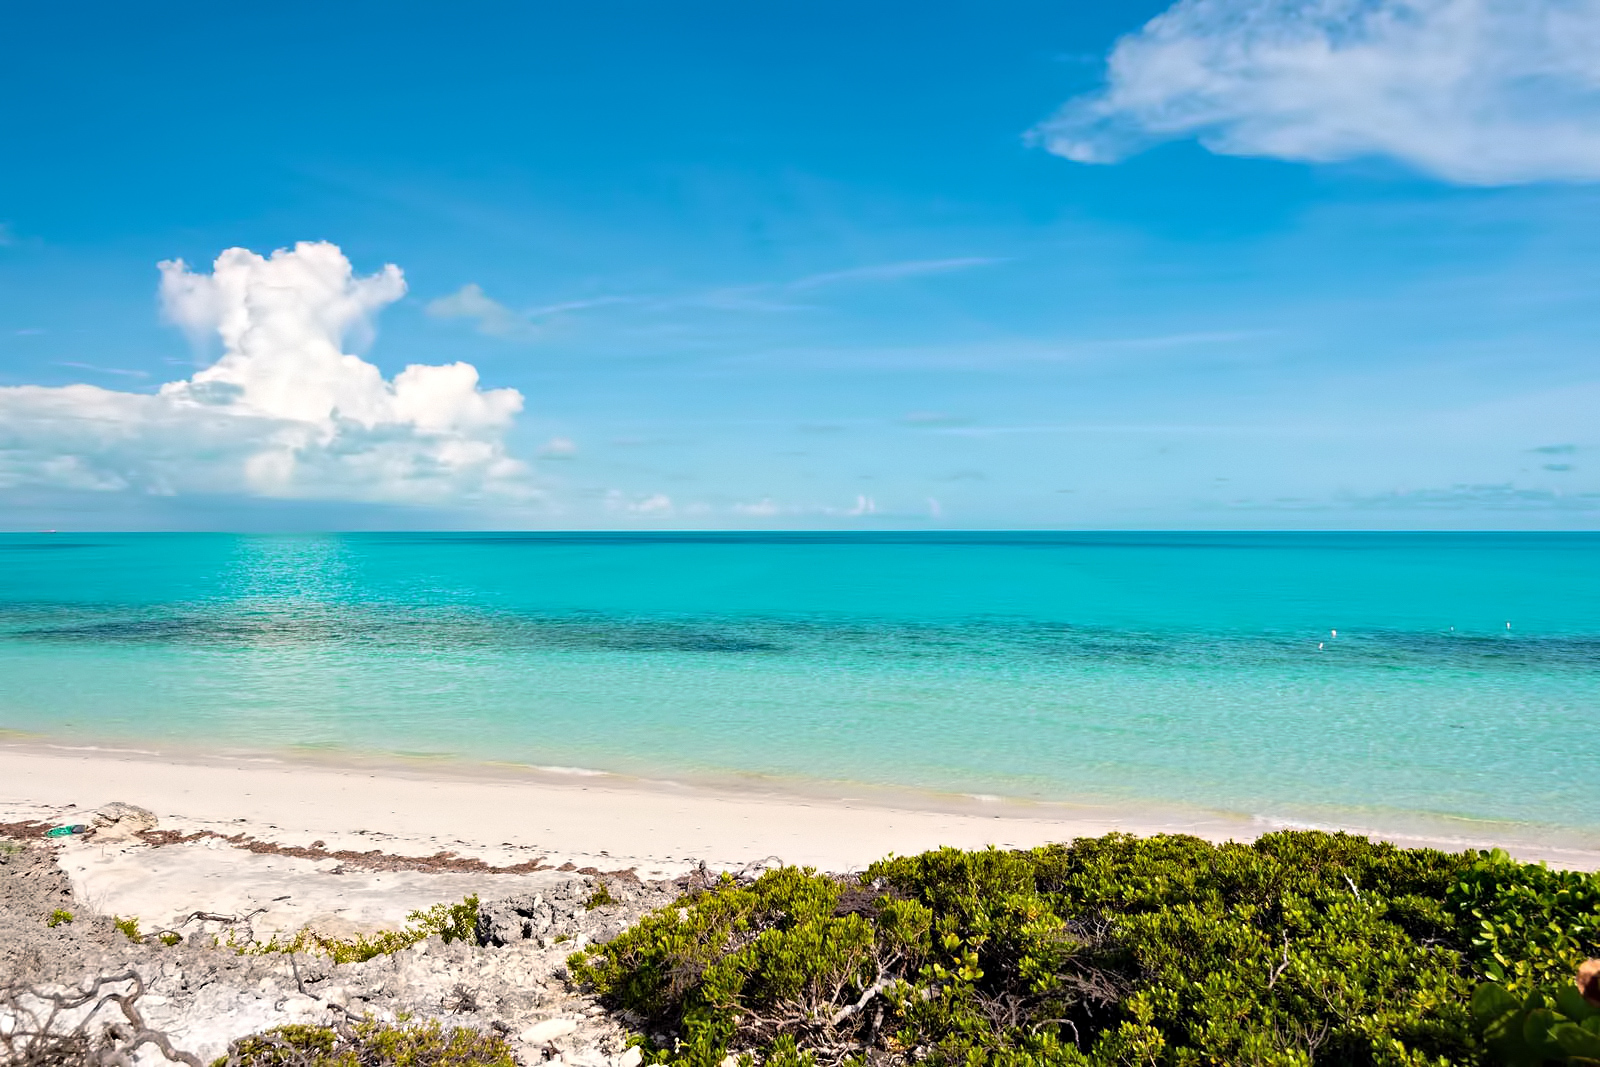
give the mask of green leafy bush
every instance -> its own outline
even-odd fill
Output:
[[[1552,1062],[1584,1067],[1600,1064],[1600,1009],[1587,1002],[1572,982],[1536,988],[1525,997],[1517,997],[1499,983],[1483,983],[1475,989],[1471,1003],[1474,1016],[1491,1052],[1506,1064],[1533,1067]]]
[[[68,924],[74,922],[74,916],[71,911],[59,908],[54,910],[50,916],[46,921],[47,926],[53,928],[64,924]]]
[[[1502,851],[1474,855],[1449,890],[1449,904],[1469,925],[1473,955],[1490,978],[1525,993],[1537,985],[1568,980],[1600,940],[1600,874],[1555,870],[1539,865],[1516,864]]]
[[[901,1063],[1028,1065],[1113,1064],[1437,1064],[1494,1062],[1472,1009],[1473,987],[1486,978],[1571,974],[1570,963],[1596,950],[1595,878],[1511,862],[1504,854],[1406,850],[1344,834],[1286,831],[1246,844],[1215,845],[1182,835],[1138,839],[1121,834],[1018,852],[945,850],[881,861],[853,880],[785,867],[746,885],[728,879],[651,915],[613,941],[571,957],[571,975],[645,1020],[652,1062],[714,1067],[732,1050],[769,1064]]]
[[[304,1025],[290,1025],[240,1039],[231,1046],[227,1055],[215,1061],[213,1067],[518,1067],[504,1038],[463,1028],[443,1028],[438,1022],[400,1027],[367,1021],[340,1030]]]

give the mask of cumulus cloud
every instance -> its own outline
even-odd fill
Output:
[[[1108,59],[1104,90],[1073,100],[1033,133],[1052,152],[1082,163],[1110,163],[1161,140],[1194,137],[1215,153],[1322,162],[1384,156],[1448,181],[1480,185],[1600,179],[1600,0],[1183,0],[1116,44]]]
[[[119,392],[88,385],[0,387],[0,487],[37,484],[60,488],[128,490],[165,494],[192,492],[245,493],[268,497],[443,504],[527,495],[524,466],[507,454],[503,439],[524,401],[514,389],[483,390],[471,364],[410,365],[389,380],[371,363],[344,350],[349,342],[370,337],[376,313],[405,293],[403,274],[394,265],[360,278],[336,245],[303,243],[264,257],[239,247],[222,252],[210,273],[194,272],[181,259],[160,263],[162,304],[169,319],[197,338],[214,335],[222,341],[222,358],[189,378],[163,384],[155,394]]]

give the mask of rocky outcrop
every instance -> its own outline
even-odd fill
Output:
[[[136,839],[140,833],[156,829],[158,822],[157,817],[148,810],[122,802],[112,802],[96,810],[90,823],[97,839],[102,842],[130,841]]]
[[[639,1052],[625,1048],[627,1027],[596,1001],[568,986],[565,959],[580,947],[610,939],[647,911],[667,903],[707,878],[703,872],[675,883],[642,883],[627,874],[598,876],[575,873],[549,889],[481,903],[476,941],[445,943],[437,936],[401,951],[359,963],[333,964],[323,955],[247,954],[217,945],[213,933],[191,935],[170,945],[149,937],[139,943],[71,897],[70,886],[54,862],[54,849],[42,843],[10,847],[0,858],[0,984],[13,977],[11,1008],[5,1009],[0,989],[0,1016],[25,1010],[30,991],[61,994],[94,979],[126,972],[138,976],[137,1008],[147,1028],[167,1036],[173,1046],[210,1063],[236,1038],[289,1023],[329,1024],[337,1018],[366,1017],[388,1022],[431,1019],[503,1035],[525,1064],[557,1063],[607,1067],[633,1067]],[[167,1062],[153,1044],[138,1053],[139,1063]],[[128,996],[134,982],[107,987]]]

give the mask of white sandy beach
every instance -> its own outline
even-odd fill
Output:
[[[1264,820],[1155,810],[1119,810],[928,795],[809,796],[465,765],[415,767],[311,764],[262,757],[67,749],[32,740],[0,744],[0,823],[90,823],[96,809],[117,800],[150,809],[165,834],[120,840],[111,831],[59,839],[52,858],[70,878],[74,908],[137,921],[144,932],[182,930],[186,962],[148,955],[148,1018],[183,1046],[214,1058],[238,1037],[288,1023],[322,1022],[349,1003],[391,1022],[403,1013],[452,1011],[450,997],[467,988],[512,1038],[521,1062],[633,1067],[639,1056],[622,1048],[628,1031],[587,994],[567,988],[561,977],[565,954],[674,896],[674,886],[609,878],[633,909],[619,919],[581,903],[606,872],[631,871],[644,880],[679,879],[695,868],[759,870],[780,860],[837,871],[857,869],[890,852],[906,854],[938,846],[1027,846],[1113,831],[1190,833],[1216,840],[1248,840],[1278,826]],[[554,901],[551,929],[502,949],[428,943],[368,962],[335,967],[279,956],[206,955],[206,935],[240,935],[246,943],[306,928],[337,937],[403,926],[412,911],[460,899],[477,894],[491,916],[522,901]],[[1524,844],[1516,854],[1572,867],[1600,867],[1595,851]],[[1503,842],[1404,837],[1396,843],[1460,847]],[[144,949],[121,940],[102,952],[104,967]],[[438,861],[441,852],[482,862]]]
[[[544,775],[491,768],[327,766],[236,756],[185,757],[108,749],[77,751],[19,742],[0,746],[0,821],[87,822],[88,811],[117,800],[155,812],[163,830],[239,835],[280,845],[422,857],[448,851],[498,867],[536,862],[549,870],[520,873],[347,870],[335,860],[253,853],[213,837],[173,847],[71,841],[61,856],[80,896],[99,910],[161,924],[192,910],[242,914],[264,908],[257,929],[276,930],[312,925],[325,930],[394,926],[412,909],[468,894],[507,896],[561,877],[553,867],[632,870],[643,879],[675,877],[703,862],[712,869],[736,869],[773,860],[839,871],[860,869],[879,857],[939,847],[1026,847],[1118,830],[1136,833],[1184,832],[1215,840],[1249,840],[1275,826],[1244,818],[1153,810],[1121,810],[944,797],[846,798],[710,789],[600,775]],[[1600,855],[1580,848],[1524,845],[1510,849],[1521,857],[1577,868],[1600,868]],[[1455,848],[1507,842],[1407,837],[1395,841]]]

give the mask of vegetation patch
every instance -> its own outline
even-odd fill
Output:
[[[408,915],[408,927],[398,931],[386,931],[344,939],[325,936],[306,928],[285,939],[276,934],[266,943],[237,941],[231,933],[222,943],[242,954],[259,955],[274,953],[313,953],[328,956],[334,963],[358,963],[408,948],[438,933],[446,943],[474,939],[479,918],[479,897],[467,896],[460,904],[440,904],[424,911],[414,911]]]
[[[445,1028],[438,1022],[398,1027],[365,1020],[353,1026],[334,1028],[299,1025],[286,1026],[238,1040],[230,1048],[227,1055],[215,1061],[212,1067],[518,1067],[507,1042],[501,1037],[463,1028]]]
[[[1161,1065],[1454,1064],[1531,1063],[1506,1036],[1532,1019],[1553,1037],[1535,1055],[1560,1062],[1584,1040],[1563,1024],[1600,1035],[1600,1023],[1575,1014],[1582,999],[1563,994],[1580,962],[1600,949],[1600,877],[1513,862],[1505,854],[1402,849],[1344,834],[1284,831],[1247,844],[1214,845],[1188,836],[1112,836],[1026,851],[941,851],[880,861],[858,878],[840,879],[793,867],[773,871],[746,885],[729,878],[646,918],[616,939],[570,957],[572,976],[645,1021],[647,1060],[684,1067],[717,1067],[730,1052],[764,1064]]]
[[[70,923],[74,921],[74,914],[66,909],[56,908],[46,921],[47,927],[53,928],[61,925]]]

